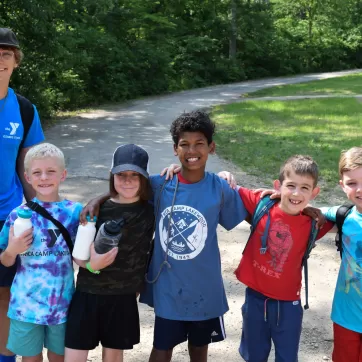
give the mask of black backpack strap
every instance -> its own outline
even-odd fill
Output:
[[[351,210],[353,206],[353,204],[342,204],[337,210],[336,215],[336,219],[337,233],[335,238],[335,242],[337,249],[340,253],[341,259],[342,257],[343,248],[342,243],[342,232],[343,224],[347,216]]]
[[[23,147],[24,141],[25,141],[33,121],[35,112],[34,113],[34,108],[31,102],[26,98],[18,94],[16,94],[20,110],[20,113],[23,125],[24,131],[23,136],[19,149],[20,151]]]
[[[304,269],[305,292],[305,297],[306,303],[304,306],[305,310],[309,309],[308,294],[308,260],[311,252],[316,245],[316,241],[318,233],[318,231],[317,224],[315,220],[312,220],[312,225],[311,230],[308,241],[307,248],[304,254],[302,261],[302,266]]]
[[[64,225],[54,218],[51,215],[46,209],[37,203],[32,201],[28,201],[26,204],[27,207],[36,212],[40,215],[46,219],[50,220],[55,226],[57,226],[66,242],[70,253],[72,253],[73,249],[73,243],[71,239],[71,237],[68,231],[64,226]]]

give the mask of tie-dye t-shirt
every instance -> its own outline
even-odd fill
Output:
[[[19,255],[19,261],[17,265],[17,271],[11,289],[11,296],[8,314],[9,318],[25,322],[43,325],[57,325],[66,321],[69,304],[74,291],[74,280],[72,260],[68,247],[59,229],[50,221],[33,212],[31,220],[33,225],[34,233],[33,242],[28,250]],[[43,202],[33,199],[47,210],[54,218],[58,220],[67,228],[74,243],[79,221],[79,216],[82,209],[82,204],[66,200],[59,202]],[[0,234],[0,249],[4,250],[8,244],[9,229],[17,217],[17,210],[26,207],[22,205],[10,213]]]

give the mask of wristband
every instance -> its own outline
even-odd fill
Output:
[[[100,274],[100,272],[98,269],[97,271],[92,269],[90,265],[90,262],[87,262],[86,265],[86,269],[92,273],[95,274]]]

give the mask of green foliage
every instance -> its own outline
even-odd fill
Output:
[[[308,99],[296,101],[247,101],[240,103],[220,106],[215,108],[212,115],[217,124],[216,140],[218,153],[223,157],[230,160],[241,167],[245,171],[260,177],[269,188],[273,179],[277,179],[280,165],[289,157],[295,154],[307,154],[313,157],[320,166],[322,191],[322,196],[326,197],[329,193],[323,190],[323,186],[327,191],[338,184],[338,163],[340,151],[360,144],[360,130],[362,126],[360,115],[362,105],[354,98],[331,98],[329,99]]]
[[[310,72],[324,71],[358,67],[362,65],[362,3],[358,0],[233,0],[237,11],[231,12],[231,0],[126,0],[0,0],[0,26],[10,27],[17,33],[25,56],[23,64],[13,75],[12,86],[36,103],[43,119],[58,110],[74,109],[101,102],[120,101],[136,97],[215,84],[240,81],[247,79]],[[236,53],[230,53],[231,23],[236,25],[233,40],[236,36]]]

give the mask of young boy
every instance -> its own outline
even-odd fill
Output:
[[[7,348],[14,353],[23,356],[22,362],[35,362],[42,361],[42,350],[44,345],[48,350],[48,358],[50,362],[63,362],[65,325],[69,304],[74,290],[72,258],[66,242],[60,230],[49,220],[39,215],[36,211],[32,212],[31,220],[33,228],[25,231],[18,237],[14,236],[14,222],[17,218],[17,211],[27,209],[25,205],[21,205],[12,211],[8,217],[0,234],[0,263],[6,267],[10,267],[15,264],[16,259],[20,258],[11,290],[11,296],[8,314],[10,321],[10,328]],[[67,229],[72,240],[74,240],[78,225],[82,204],[66,200],[61,200],[59,193],[60,183],[64,181],[67,173],[65,167],[64,156],[60,149],[50,144],[44,143],[31,148],[27,153],[25,159],[25,178],[35,191],[36,196],[33,200],[45,209]]]
[[[276,362],[297,362],[299,343],[302,326],[303,309],[301,305],[300,296],[302,276],[302,259],[305,253],[311,229],[311,218],[301,213],[310,200],[314,199],[319,193],[317,164],[310,157],[297,155],[292,157],[285,162],[280,171],[279,180],[274,181],[274,188],[280,192],[280,201],[270,208],[270,224],[267,236],[267,249],[265,253],[261,252],[261,237],[264,233],[269,215],[264,215],[257,225],[244,251],[243,256],[235,273],[239,281],[247,286],[245,302],[242,308],[243,324],[241,343],[239,351],[243,359],[249,362],[256,362],[267,361],[271,347],[271,341],[275,342]],[[253,213],[260,199],[260,194],[244,188],[240,187],[239,193],[249,214]],[[322,237],[333,225],[328,223],[319,231],[318,238]]]
[[[154,345],[149,362],[171,362],[173,348],[184,341],[188,341],[190,360],[194,362],[207,362],[208,343],[222,341],[225,337],[223,315],[227,312],[228,307],[221,272],[221,264],[216,231],[218,223],[230,230],[245,218],[246,212],[237,192],[231,189],[226,182],[215,175],[204,171],[208,157],[215,149],[213,138],[215,126],[206,113],[197,111],[183,114],[172,123],[171,132],[174,144],[174,152],[182,164],[181,173],[166,184],[162,176],[154,176],[150,178],[154,193],[156,225],[154,251],[147,279],[154,284],[149,284],[152,288],[151,293],[142,295],[142,301],[155,307]],[[98,200],[85,208],[82,215],[89,212],[93,215]]]
[[[0,28],[0,117],[1,121],[0,132],[0,152],[1,156],[0,167],[1,182],[0,187],[0,232],[7,217],[11,211],[22,203],[23,194],[28,201],[35,195],[30,185],[24,179],[24,157],[30,147],[44,140],[44,136],[36,108],[26,99],[16,95],[9,85],[10,79],[14,70],[20,65],[23,55],[15,35],[9,28]],[[7,268],[0,264],[0,362],[15,362],[15,356],[5,348],[9,329],[9,320],[6,316],[9,304],[10,292],[10,287],[15,274],[16,264],[12,267]]]
[[[354,205],[344,221],[342,229],[342,259],[333,301],[331,318],[333,322],[334,338],[334,346],[332,358],[334,362],[362,362],[362,147],[354,147],[346,151],[342,152],[339,163],[340,184],[348,199]],[[330,208],[322,208],[323,213],[327,219],[335,222],[338,206]]]

